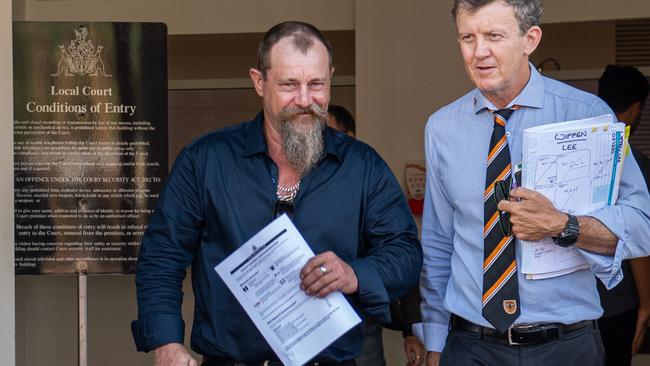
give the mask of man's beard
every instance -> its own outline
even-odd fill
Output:
[[[278,120],[276,128],[282,140],[282,147],[288,163],[295,169],[301,178],[308,173],[318,162],[322,155],[324,142],[323,141],[323,132],[327,117],[327,113],[316,104],[311,104],[308,108],[294,107],[286,108],[279,113]]]

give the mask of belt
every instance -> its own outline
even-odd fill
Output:
[[[223,360],[204,357],[201,366],[283,366],[282,362],[278,361],[263,361],[254,363],[250,363],[240,362],[232,360]],[[309,362],[304,365],[307,366],[356,366],[354,360],[347,360],[338,362],[336,361],[313,362]]]
[[[478,334],[483,338],[491,338],[510,345],[517,345],[522,346],[540,344],[561,339],[564,336],[591,326],[597,327],[595,320],[586,320],[570,324],[552,323],[540,323],[525,325],[521,324],[512,326],[505,333],[501,333],[496,329],[480,326],[453,314],[450,321],[450,329],[455,329],[467,331]]]

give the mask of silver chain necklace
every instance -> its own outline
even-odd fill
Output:
[[[289,187],[285,187],[278,184],[277,188],[278,192],[276,192],[278,200],[283,201],[292,201],[295,197],[296,196],[300,186],[301,181],[299,180],[297,183]]]

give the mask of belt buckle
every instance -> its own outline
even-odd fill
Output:
[[[512,336],[512,332],[511,332],[513,328],[511,327],[510,326],[507,330],[507,336],[508,344],[511,345],[521,345],[523,344],[513,341]]]
[[[524,330],[525,329],[531,329],[536,327],[538,325],[534,324],[523,324],[525,325],[509,326],[507,330],[507,336],[508,344],[511,345],[525,345],[529,343],[520,343],[512,340],[512,330],[516,328]]]

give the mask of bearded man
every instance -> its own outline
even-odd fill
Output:
[[[389,303],[417,284],[422,255],[415,226],[398,183],[385,163],[372,148],[326,126],[332,71],[331,45],[315,27],[302,22],[284,22],[271,28],[260,43],[258,51],[258,67],[249,71],[256,90],[263,100],[263,111],[254,120],[203,136],[185,148],[179,155],[142,241],[136,275],[139,317],[131,326],[138,351],[154,351],[154,366],[198,365],[183,345],[184,325],[181,315],[182,285],[187,267],[191,265],[195,305],[191,348],[203,356],[202,366],[281,364],[243,309],[212,268],[280,214],[287,213],[316,254],[301,270],[301,287],[307,295],[322,297],[336,291],[342,292],[358,312],[389,322]],[[312,365],[354,365],[354,357],[360,353],[363,341],[363,326],[357,326],[333,343],[313,359]]]

